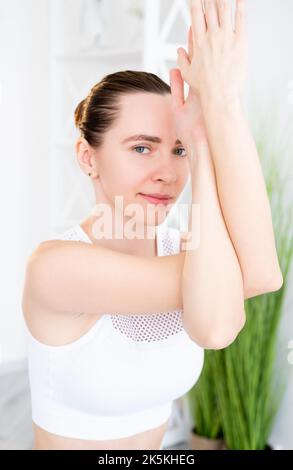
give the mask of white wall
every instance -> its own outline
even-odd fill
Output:
[[[0,116],[1,150],[0,192],[1,208],[1,252],[0,275],[1,282],[0,309],[0,337],[1,355],[3,361],[18,359],[24,356],[25,343],[20,302],[23,278],[24,262],[28,254],[42,235],[46,213],[48,195],[47,186],[48,151],[48,113],[49,109],[48,92],[49,83],[48,56],[48,0],[0,0],[0,74],[1,92]]]

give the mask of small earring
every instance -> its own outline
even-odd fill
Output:
[[[88,173],[88,176],[91,176],[91,173]]]

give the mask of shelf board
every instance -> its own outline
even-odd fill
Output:
[[[125,49],[102,48],[99,50],[81,52],[75,53],[68,52],[58,53],[52,54],[52,58],[59,61],[84,61],[93,60],[93,61],[102,59],[107,60],[115,59],[124,60],[135,59],[140,58],[143,51],[142,47],[134,49]]]

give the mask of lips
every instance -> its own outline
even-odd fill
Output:
[[[172,197],[171,195],[167,194],[153,193],[149,194],[139,193],[145,196],[151,197],[159,199],[171,199]]]
[[[168,195],[151,194],[153,195],[147,194],[139,193],[140,195],[150,202],[156,204],[162,204],[166,205],[171,202],[172,197]]]

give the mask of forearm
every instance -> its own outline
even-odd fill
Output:
[[[220,101],[213,97],[206,97],[202,102],[203,111],[208,138],[215,169],[219,199],[226,225],[240,263],[245,290],[255,286],[273,286],[275,281],[281,277],[275,243],[270,205],[260,162],[254,140],[248,126],[240,100],[226,106]]]
[[[204,147],[198,147],[193,140],[184,144],[188,153],[197,153],[191,168],[192,208],[199,208],[200,214],[198,221],[194,209],[190,211],[189,222],[189,232],[192,236],[192,241],[186,244],[185,260],[182,272],[183,321],[186,330],[193,339],[205,348],[212,348],[223,347],[234,340],[245,322],[243,290],[243,282],[239,263],[225,225],[218,199],[215,176],[211,157],[208,149]],[[199,231],[199,244],[195,247],[195,242]]]

